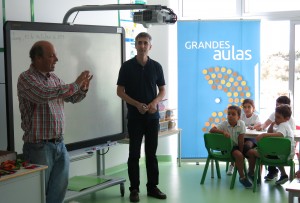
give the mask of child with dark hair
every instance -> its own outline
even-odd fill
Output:
[[[251,99],[245,99],[242,103],[242,107],[243,111],[240,119],[245,122],[246,128],[251,129],[255,129],[261,126],[260,120],[258,114],[255,113],[255,105],[253,100]],[[244,142],[244,148],[247,150],[256,147],[256,142],[255,138],[245,138]],[[234,167],[234,163],[231,163],[228,169],[227,174],[228,175],[232,175],[233,173]],[[253,174],[250,174],[250,176],[252,175],[253,177]]]
[[[261,125],[261,123],[259,117],[257,113],[255,113],[255,105],[253,100],[251,99],[246,99],[242,102],[242,106],[243,112],[240,119],[244,121],[247,128],[250,129],[255,129]]]
[[[275,112],[273,112],[269,117],[260,127],[261,128],[257,128],[258,130],[262,130],[267,129],[269,125],[275,121]],[[282,104],[286,104],[290,105],[290,99],[286,96],[281,96],[276,99],[276,107]],[[296,129],[295,123],[293,118],[291,117],[289,121],[290,124],[293,130]]]
[[[229,106],[227,114],[227,120],[212,128],[210,130],[211,133],[219,133],[224,134],[224,136],[232,140],[233,147],[231,153],[235,160],[235,164],[237,168],[240,177],[239,180],[242,185],[246,188],[251,188],[252,184],[244,174],[244,157],[247,156],[249,157],[249,169],[254,175],[255,159],[256,159],[255,154],[251,152],[254,149],[248,149],[244,147],[244,135],[246,131],[246,127],[244,121],[240,120],[241,112],[240,107],[236,106]]]
[[[289,120],[292,114],[292,112],[290,106],[286,104],[282,104],[282,105],[277,106],[275,112],[275,122],[272,123],[268,129],[267,133],[264,133],[256,137],[257,142],[258,141],[264,137],[284,137],[288,138],[291,142],[291,152],[289,158],[293,160],[294,154],[295,143],[294,140],[294,133],[289,123]],[[283,166],[279,166],[281,167],[278,167],[281,173],[281,177],[276,182],[276,184],[283,184],[288,181],[288,177]],[[277,125],[276,129],[273,125]],[[277,171],[276,167],[275,168]]]
[[[277,177],[278,175],[278,169],[275,168],[277,167],[269,166],[268,169],[268,173],[265,177],[264,176],[265,180],[270,181]],[[275,112],[273,112],[269,117],[257,130],[262,130],[267,129],[269,125],[275,122]],[[286,96],[281,96],[276,99],[276,107],[278,107],[280,105],[285,104],[290,105],[290,99]],[[292,116],[291,115],[288,121],[288,122],[290,125],[292,130],[296,130],[296,126],[294,120]],[[272,125],[272,128],[277,128],[276,124],[275,123],[273,127]]]

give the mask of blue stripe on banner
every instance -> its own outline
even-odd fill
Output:
[[[255,100],[255,92],[259,91],[259,86],[255,86],[255,80],[259,82],[259,74],[254,74],[259,71],[260,55],[260,21],[255,20],[251,21],[238,21],[180,21],[177,23],[178,29],[178,126],[183,129],[182,134],[182,158],[202,158],[207,157],[207,153],[204,144],[203,134],[208,131],[213,126],[227,119],[226,108],[230,105],[236,105],[241,106],[243,99],[248,98]]]

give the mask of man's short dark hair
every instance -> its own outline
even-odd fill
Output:
[[[137,42],[139,38],[144,38],[144,37],[149,39],[150,43],[152,39],[151,35],[145,32],[140,32],[135,38],[135,42]]]

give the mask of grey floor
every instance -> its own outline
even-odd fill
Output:
[[[221,179],[218,179],[215,173],[215,178],[211,178],[211,174],[209,169],[204,185],[200,185],[200,181],[204,167],[204,163],[199,163],[201,164],[183,162],[181,167],[177,167],[177,163],[165,162],[159,162],[160,174],[160,181],[159,188],[168,195],[166,200],[158,200],[147,196],[145,187],[146,181],[145,165],[141,166],[141,182],[140,203],[192,203],[196,202],[207,203],[242,203],[255,203],[259,202],[264,203],[288,203],[288,193],[284,190],[289,183],[288,182],[281,186],[275,185],[275,180],[266,182],[263,181],[257,192],[253,193],[252,189],[245,189],[236,179],[234,190],[229,189],[231,176],[227,176],[225,172],[225,165],[221,163]],[[119,185],[113,186],[109,188],[79,197],[67,202],[70,203],[128,203],[129,202],[129,190],[128,192],[129,183],[126,169],[123,171],[113,175],[117,177],[122,177],[126,179],[125,186],[125,193],[124,197],[121,197]],[[289,171],[288,167],[285,171]],[[263,177],[265,173],[263,170]]]

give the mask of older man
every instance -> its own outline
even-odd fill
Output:
[[[58,61],[54,47],[49,41],[38,41],[32,47],[30,51],[31,64],[29,69],[20,74],[17,86],[20,112],[22,121],[21,126],[24,132],[23,139],[24,143],[23,148],[24,159],[36,164],[47,165],[45,181],[46,185],[46,203],[62,203],[65,195],[68,183],[69,163],[69,156],[63,141],[65,120],[64,113],[64,102],[70,102],[74,103],[79,102],[84,99],[88,90],[90,81],[92,77],[88,71],[82,72],[74,82],[70,84],[66,84],[52,72],[54,71],[56,62]]]

